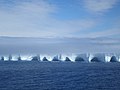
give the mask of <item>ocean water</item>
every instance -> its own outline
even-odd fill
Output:
[[[69,62],[0,62],[0,90],[120,90],[120,63],[83,63],[75,62],[77,63]]]

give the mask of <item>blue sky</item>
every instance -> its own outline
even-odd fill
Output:
[[[78,40],[78,45],[81,45],[86,47],[86,43],[92,46],[91,42],[95,44],[96,49],[94,48],[85,50],[87,53],[87,50],[90,52],[95,50],[99,52],[108,52],[117,52],[120,48],[120,43],[119,45],[120,37],[120,1],[118,0],[0,0],[0,34],[1,38],[3,38],[2,36],[12,37],[16,38],[17,37],[33,37],[46,38],[47,42],[50,38],[55,38],[55,42],[58,43],[56,39],[63,38],[59,40],[61,41],[62,39],[64,43],[64,45],[67,41],[67,39],[63,40],[64,37],[65,38],[70,38],[71,40],[71,44],[76,40],[82,38],[88,38],[84,40],[84,43]],[[7,40],[4,40],[7,42],[2,42],[0,50],[4,51],[3,50],[2,45],[6,44],[6,48],[12,48],[8,46]],[[80,52],[76,50],[82,48],[74,45],[72,47],[74,52]],[[97,46],[101,45],[102,43],[102,48],[105,50],[102,50]],[[113,45],[109,47],[111,48],[109,49],[107,48],[108,44]],[[11,39],[10,38],[9,43],[13,40]],[[6,49],[6,53],[9,50],[4,47]],[[45,42],[39,41],[43,44]],[[48,46],[45,47],[49,47],[49,44]]]

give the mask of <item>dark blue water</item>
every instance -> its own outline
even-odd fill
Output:
[[[80,63],[62,62],[56,62],[51,63],[39,62],[4,62],[0,63],[0,90],[120,90],[120,63]]]

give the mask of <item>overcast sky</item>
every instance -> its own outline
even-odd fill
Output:
[[[26,52],[27,53],[59,53],[68,52],[72,53],[87,52],[119,52],[120,50],[120,0],[0,0],[0,41],[1,39],[0,46],[0,53],[22,53],[22,51]],[[30,38],[16,38],[18,37],[32,37]],[[4,40],[2,36],[7,36],[8,38],[4,37]],[[22,45],[18,44],[19,40]],[[14,38],[9,38],[9,37],[13,37]],[[37,37],[38,38],[33,38],[33,37]],[[46,43],[45,45],[42,43]],[[24,48],[28,47],[28,49]]]

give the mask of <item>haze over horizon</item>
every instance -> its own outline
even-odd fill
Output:
[[[118,0],[0,0],[0,54],[21,53],[73,53],[98,52],[102,52],[119,53],[120,51],[120,1]],[[28,37],[30,38],[25,38]]]

